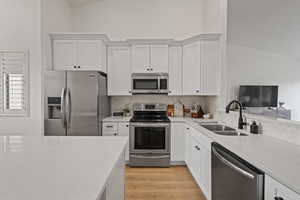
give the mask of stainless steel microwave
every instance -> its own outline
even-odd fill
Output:
[[[169,89],[168,84],[169,80],[167,79],[169,78],[167,73],[155,73],[149,74],[139,73],[136,73],[132,74],[132,93],[135,94],[168,94]]]

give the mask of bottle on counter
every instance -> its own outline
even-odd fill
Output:
[[[250,126],[250,132],[253,134],[259,134],[259,127],[257,123],[255,122],[257,121],[253,121],[251,125]]]

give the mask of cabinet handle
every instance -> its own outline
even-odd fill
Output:
[[[172,91],[169,91],[169,93],[172,93]]]
[[[114,136],[117,136],[119,134],[115,133]]]
[[[130,94],[133,92],[129,91]]]
[[[197,90],[196,89],[196,93],[199,93],[201,91]]]
[[[185,128],[188,130],[190,130],[190,128]]]
[[[106,126],[106,128],[113,128],[113,126]]]
[[[199,151],[202,150],[197,146],[194,147]]]
[[[78,68],[81,68],[81,66],[78,66]]]
[[[129,125],[126,125],[126,127],[129,127]]]
[[[274,200],[284,200],[284,198],[280,197],[275,197]]]
[[[74,66],[75,70],[77,67],[78,66]]]

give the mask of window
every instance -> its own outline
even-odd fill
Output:
[[[29,106],[28,101],[29,103],[28,94],[28,53],[19,51],[0,51],[0,75],[1,73],[0,80],[0,116],[23,116],[28,114]]]

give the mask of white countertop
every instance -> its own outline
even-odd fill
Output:
[[[260,169],[273,178],[282,184],[286,186],[292,190],[300,194],[300,146],[283,141],[269,136],[263,135],[259,135],[239,136],[223,136],[215,134],[200,126],[196,123],[189,120],[185,122],[190,125],[197,130],[212,140],[220,144],[240,157]],[[201,138],[199,135],[199,141]]]
[[[200,122],[208,122],[213,121],[215,120],[207,119],[200,119],[184,117],[170,117],[168,118],[172,121],[170,122],[185,122],[187,120],[197,121]],[[104,122],[129,122],[131,118],[131,116],[127,117],[113,116],[105,118],[101,121]]]
[[[131,116],[127,117],[117,116],[112,116],[110,117],[105,118],[101,121],[104,122],[129,122],[131,118]]]
[[[0,200],[7,200],[96,200],[102,193],[113,168],[123,152],[128,140],[128,137],[26,137],[0,137]]]

